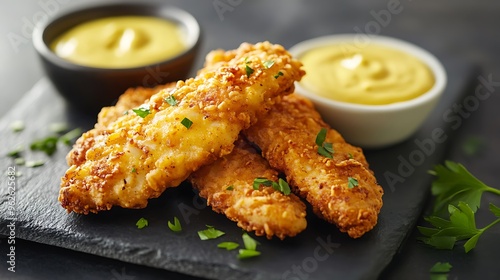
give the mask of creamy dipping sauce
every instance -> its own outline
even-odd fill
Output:
[[[331,45],[310,50],[300,57],[306,73],[301,82],[302,86],[319,95],[334,100],[352,103],[370,105],[381,105],[410,100],[423,94],[433,87],[435,79],[430,69],[416,57],[401,51],[392,48],[379,45],[372,45],[358,49],[351,43]]]
[[[67,31],[54,40],[50,47],[58,56],[78,64],[94,67],[109,68],[120,68],[137,67],[161,61],[175,56],[186,49],[180,26],[173,22],[163,19],[147,16],[119,16],[98,19],[80,24]]]

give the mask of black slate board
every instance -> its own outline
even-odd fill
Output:
[[[376,279],[392,258],[417,220],[427,196],[431,178],[426,172],[434,165],[441,162],[447,143],[435,144],[435,150],[417,162],[418,147],[414,141],[430,138],[435,129],[442,129],[449,140],[454,131],[444,117],[444,113],[455,103],[461,103],[462,94],[473,91],[469,88],[477,73],[476,69],[458,59],[443,61],[449,76],[449,83],[445,93],[437,108],[419,132],[406,142],[379,151],[366,151],[367,157],[385,191],[384,203],[377,227],[360,239],[353,240],[338,231],[336,227],[318,219],[308,210],[308,229],[296,237],[283,241],[258,238],[262,255],[256,258],[241,261],[236,258],[237,251],[225,251],[215,247],[221,241],[235,241],[241,243],[241,230],[223,216],[212,212],[187,184],[168,190],[159,198],[151,201],[147,209],[133,210],[115,208],[111,211],[85,216],[66,213],[57,200],[60,178],[66,170],[65,155],[70,147],[61,146],[53,156],[48,157],[40,153],[25,152],[23,156],[28,160],[37,159],[47,160],[45,165],[37,168],[15,167],[22,175],[16,178],[15,237],[139,264],[207,278],[222,279],[325,279]],[[4,155],[19,144],[27,146],[34,140],[48,135],[47,125],[54,122],[67,122],[72,126],[87,129],[93,126],[95,117],[81,115],[69,107],[57,94],[49,81],[42,78],[0,122],[2,141],[0,148],[1,170],[6,172],[15,163]],[[8,176],[1,176],[0,234],[9,235],[7,225],[10,221],[8,209]],[[201,241],[196,232],[204,228],[208,223],[227,233],[217,240]],[[175,216],[179,217],[183,226],[182,233],[172,233],[166,223]],[[19,133],[12,133],[8,126],[15,120],[24,120],[27,129]],[[400,163],[413,157],[414,164],[409,163],[414,169],[403,175],[398,169]],[[149,219],[149,226],[141,230],[136,228],[135,223],[141,216]],[[402,181],[391,185],[386,178],[387,173],[402,176]]]

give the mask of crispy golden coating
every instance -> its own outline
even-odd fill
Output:
[[[282,239],[294,236],[306,228],[306,208],[303,202],[294,194],[286,195],[269,187],[261,186],[259,190],[253,190],[253,182],[256,177],[261,177],[277,182],[278,180],[277,172],[252,148],[244,140],[240,140],[231,153],[211,164],[203,167],[191,175],[189,180],[199,191],[200,196],[207,199],[207,204],[211,206],[214,211],[225,214],[231,220],[237,222],[239,227],[247,231],[254,231],[257,236],[265,235],[269,239],[274,235]],[[227,190],[230,185],[233,190]]]
[[[218,66],[199,74],[196,78],[178,82],[173,90],[163,90],[155,94],[142,106],[147,115],[142,117],[130,110],[102,130],[95,129],[83,134],[79,143],[89,148],[84,152],[71,154],[78,156],[69,156],[69,162],[73,163],[62,179],[59,201],[65,209],[79,213],[86,213],[107,210],[116,205],[126,208],[142,208],[146,206],[148,199],[157,197],[168,187],[177,186],[198,168],[230,153],[241,130],[247,128],[257,120],[256,116],[272,104],[275,97],[293,92],[293,83],[301,78],[304,74],[298,61],[292,59],[290,55],[283,47],[266,42],[253,45],[244,43],[236,50],[233,58],[225,62],[218,62]],[[170,105],[166,101],[168,96],[174,96],[178,103],[175,107]],[[264,61],[274,61],[274,66],[264,67]],[[192,126],[188,127],[182,123],[186,119],[192,121]],[[283,73],[279,78],[274,78],[277,72]]]
[[[207,203],[214,211],[225,214],[230,220],[237,222],[238,226],[247,231],[254,231],[257,236],[266,235],[267,239],[276,236],[281,239],[294,236],[304,230],[307,224],[305,217],[306,213],[304,203],[294,193],[287,196],[269,187],[253,190],[253,180],[257,177],[264,177],[274,181],[277,181],[277,172],[252,148],[243,140],[239,139],[231,153],[194,172],[188,179],[199,192],[200,196],[207,198]],[[139,106],[154,94],[155,90],[168,89],[174,88],[175,82],[154,89],[144,88],[131,88],[121,95],[116,105],[104,108],[98,116],[98,123],[93,131],[97,135],[126,111]],[[80,138],[73,147],[73,153],[68,154],[68,161],[77,162],[80,155],[85,154],[92,144],[91,140],[96,138],[85,138],[86,142]],[[233,186],[233,191],[227,190],[228,186]]]
[[[300,96],[293,94],[282,98],[282,101],[275,105],[266,117],[261,117],[257,123],[244,132],[248,139],[260,147],[264,156],[269,162],[271,166],[285,173],[288,181],[302,197],[309,201],[317,215],[334,224],[343,232],[347,232],[352,238],[358,238],[375,226],[382,204],[383,189],[378,185],[372,172],[368,169],[368,165],[361,150],[346,143],[339,133],[329,127],[314,109],[311,102]],[[321,128],[329,128],[325,142],[332,143],[335,151],[332,160],[317,154],[316,137]],[[349,177],[356,179],[359,184],[353,188],[348,187]]]

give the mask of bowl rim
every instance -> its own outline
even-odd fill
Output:
[[[419,59],[429,67],[435,78],[435,82],[432,88],[423,94],[412,99],[388,104],[376,105],[357,104],[329,99],[316,94],[305,88],[298,82],[295,83],[297,93],[301,94],[311,99],[315,102],[321,103],[339,109],[347,109],[352,111],[365,112],[396,111],[403,110],[421,105],[431,101],[439,96],[443,93],[447,83],[447,77],[445,69],[441,62],[432,54],[428,51],[414,44],[404,40],[392,37],[377,35],[370,35],[370,40],[367,44],[375,44],[390,47],[413,55]],[[343,34],[335,34],[318,37],[306,40],[298,43],[290,48],[289,51],[293,56],[299,60],[304,53],[312,49],[325,46],[342,43],[351,43],[358,44],[355,40],[361,34],[348,33]]]
[[[121,72],[134,71],[165,64],[173,63],[182,58],[200,45],[202,34],[200,24],[193,15],[185,10],[164,2],[140,1],[123,1],[125,2],[97,3],[90,3],[74,6],[59,12],[46,20],[38,22],[35,26],[33,31],[32,40],[35,50],[43,57],[62,68],[80,71],[93,72],[107,72],[112,71]],[[58,56],[51,50],[44,37],[48,29],[57,26],[58,22],[78,14],[90,13],[94,10],[108,9],[112,10],[118,7],[131,8],[129,12],[125,12],[121,15],[149,15],[141,11],[135,12],[133,8],[147,8],[159,10],[169,10],[168,14],[164,12],[155,14],[151,12],[150,16],[171,20],[180,24],[186,27],[188,40],[186,40],[188,44],[184,51],[172,57],[147,64],[139,66],[120,68],[109,68],[88,66],[72,62]],[[106,16],[100,15],[93,19],[105,18]],[[121,16],[118,13],[109,16]],[[80,23],[86,22],[82,20]]]

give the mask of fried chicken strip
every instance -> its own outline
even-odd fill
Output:
[[[199,195],[207,199],[207,203],[216,212],[225,214],[231,220],[237,222],[238,226],[247,231],[254,231],[257,236],[265,235],[270,240],[274,235],[281,239],[294,236],[306,228],[306,208],[303,202],[293,194],[286,195],[270,187],[261,187],[257,190],[253,190],[253,182],[256,177],[266,178],[272,181],[278,182],[278,174],[245,140],[239,140],[232,152],[213,163],[205,166],[192,174],[189,179],[193,186],[199,190]]]
[[[282,98],[281,102],[275,104],[272,109],[266,117],[261,117],[257,123],[244,132],[247,138],[259,146],[262,150],[263,155],[269,162],[272,167],[285,173],[287,180],[301,196],[309,202],[318,216],[335,225],[343,232],[347,232],[350,237],[357,238],[369,231],[376,225],[379,212],[382,206],[383,189],[378,185],[372,171],[368,169],[368,164],[361,150],[346,143],[339,133],[329,127],[315,110],[311,102],[298,95],[294,94]],[[318,147],[315,142],[317,135],[322,128],[328,128],[325,142],[333,144],[334,152],[332,160],[318,154]],[[351,178],[355,179],[359,185],[349,187],[349,181],[353,182]]]
[[[225,215],[246,231],[254,231],[257,236],[265,235],[269,239],[275,236],[281,239],[294,236],[304,230],[307,225],[306,218],[306,208],[303,202],[294,194],[286,195],[269,187],[262,188],[258,190],[253,190],[253,182],[256,177],[262,177],[274,181],[278,180],[276,171],[249,145],[242,139],[238,139],[231,153],[195,171],[188,179],[199,192],[200,196],[207,199],[207,205],[211,206],[214,211]],[[153,89],[139,87],[128,89],[119,99],[115,106],[103,108],[98,116],[95,132],[101,131],[121,116],[125,111],[138,107],[151,97],[155,92],[163,89],[169,91],[174,87],[175,83],[159,86]],[[72,152],[68,154],[68,161],[73,163],[81,161],[81,156],[93,145],[87,141],[95,138],[82,138],[75,143]],[[228,190],[228,186],[232,186],[232,190]]]
[[[195,170],[231,152],[241,130],[246,129],[257,120],[256,116],[272,104],[275,97],[293,92],[294,88],[294,81],[300,80],[304,73],[299,62],[292,59],[290,55],[283,47],[265,42],[252,45],[244,43],[234,52],[235,56],[229,62],[219,63],[219,67],[199,74],[196,78],[178,82],[172,91],[163,90],[151,97],[140,110],[121,116],[104,130],[96,132],[92,131],[83,134],[82,138],[95,138],[84,156],[84,160],[70,167],[62,179],[59,201],[66,210],[85,214],[102,210],[108,210],[115,205],[127,208],[142,208],[146,206],[148,199],[157,197],[168,187],[177,186]],[[164,100],[173,95],[178,103],[175,107]],[[265,67],[265,61],[274,61],[273,67]],[[274,78],[279,71],[283,75]]]

